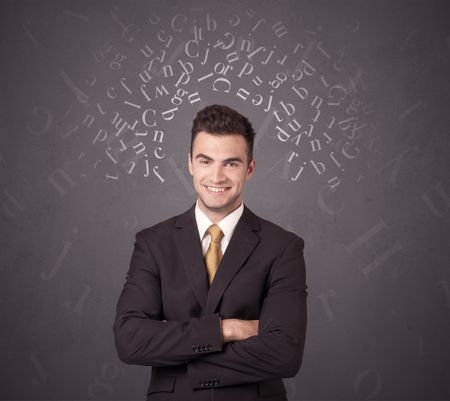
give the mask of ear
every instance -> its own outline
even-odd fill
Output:
[[[193,176],[193,171],[192,160],[190,152],[188,154],[188,168],[191,175]]]
[[[249,164],[247,168],[246,181],[251,179],[251,178],[253,175],[255,169],[256,163],[257,162],[253,159]]]

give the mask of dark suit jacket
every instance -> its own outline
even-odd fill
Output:
[[[303,254],[304,243],[301,238],[255,215],[246,206],[219,266],[211,287],[209,287],[193,206],[186,212],[137,233],[127,278],[118,302],[114,330],[116,347],[120,358],[124,363],[153,366],[147,400],[281,401],[286,399],[286,391],[281,378],[294,377],[301,366],[306,330],[306,301],[305,268]],[[248,339],[223,344],[221,336],[221,318],[259,319],[259,334]]]

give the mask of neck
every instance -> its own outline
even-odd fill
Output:
[[[218,223],[227,216],[234,211],[240,206],[242,202],[239,202],[238,205],[233,207],[228,210],[222,210],[218,209],[216,210],[208,208],[200,201],[197,201],[200,209],[211,221],[212,223],[216,224]]]

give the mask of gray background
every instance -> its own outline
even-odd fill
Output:
[[[258,132],[255,153],[258,170],[246,189],[245,201],[252,210],[305,238],[309,318],[304,363],[297,377],[285,380],[290,399],[450,400],[450,327],[449,220],[450,212],[449,136],[450,6],[446,1],[188,1],[2,1],[0,5],[1,31],[1,117],[0,178],[1,276],[0,399],[144,399],[150,368],[121,364],[114,350],[112,332],[115,305],[126,274],[136,231],[185,210],[196,200],[186,166],[190,124],[197,109],[214,102],[230,105],[249,117]]]

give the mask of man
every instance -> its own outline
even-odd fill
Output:
[[[242,202],[244,183],[252,177],[255,167],[253,152],[254,131],[249,121],[236,111],[226,106],[213,105],[200,110],[193,122],[191,144],[188,163],[198,197],[196,204],[184,213],[138,232],[127,278],[118,302],[114,330],[116,346],[120,358],[124,363],[153,366],[146,400],[273,401],[286,400],[286,391],[281,378],[295,376],[301,366],[306,330],[306,289],[302,239],[253,214]]]

